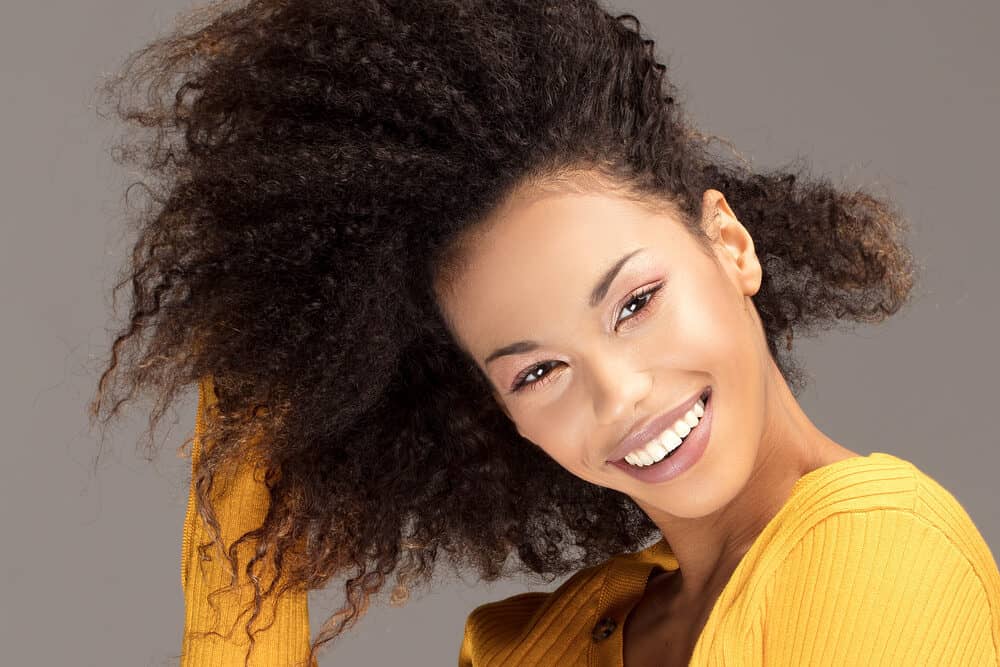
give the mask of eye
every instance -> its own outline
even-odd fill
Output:
[[[512,394],[521,391],[524,386],[528,386],[531,390],[541,385],[547,384],[550,374],[548,369],[553,365],[562,362],[546,362],[528,368],[517,376],[514,381],[512,387]],[[530,382],[525,382],[526,378],[532,375],[537,375],[541,373],[542,380],[534,380]]]
[[[664,283],[660,283],[643,289],[638,292],[631,295],[620,312],[624,312],[627,310],[632,313],[641,313],[624,319],[626,320],[640,320],[645,318],[649,313],[648,307],[662,287]],[[635,302],[641,304],[631,309],[628,307]],[[624,321],[620,318],[618,322]]]
[[[629,317],[621,318],[617,322],[628,321],[640,321],[649,315],[649,306],[656,298],[664,283],[660,283],[631,294],[619,313],[627,311],[633,314]],[[516,393],[523,390],[526,386],[530,389],[535,389],[549,382],[551,375],[550,371],[556,364],[563,363],[556,361],[550,361],[535,365],[524,370],[514,379],[511,389],[511,393]],[[540,380],[525,381],[532,375],[539,376]]]

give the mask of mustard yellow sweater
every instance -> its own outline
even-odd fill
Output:
[[[692,655],[690,666],[870,667],[875,665],[993,667],[1000,665],[1000,572],[990,549],[963,507],[950,493],[913,464],[888,453],[876,452],[817,468],[797,481],[787,502],[752,544],[714,605]],[[478,606],[468,615],[459,651],[458,667],[540,666],[623,667],[622,623],[641,595],[651,568],[677,569],[678,562],[663,540],[641,551],[616,556],[598,565],[578,571],[552,592],[523,593]],[[225,581],[217,557],[199,572],[194,547],[206,534],[194,509],[193,488],[184,529],[182,572],[186,610],[181,666],[241,667],[246,646],[239,627],[231,640],[193,635],[212,621],[206,595]],[[300,665],[308,655],[309,629],[306,592],[297,593],[278,607],[276,624],[258,636],[251,665]],[[238,471],[230,492],[216,500],[227,543],[249,528],[259,526],[266,508],[266,491],[250,471]],[[197,465],[201,424],[213,396],[209,379],[201,383],[191,470]],[[225,618],[236,618],[235,602],[219,601]]]
[[[181,578],[185,603],[185,617],[180,667],[243,667],[249,642],[244,627],[250,615],[237,618],[253,597],[253,587],[241,571],[238,591],[214,596],[210,601],[209,594],[231,583],[225,560],[213,546],[209,552],[211,560],[201,560],[197,546],[209,540],[208,530],[197,511],[193,474],[201,455],[203,425],[217,402],[211,377],[199,382],[198,404],[191,455],[192,475],[182,539]],[[262,614],[252,626],[255,630],[275,621],[270,627],[255,634],[255,642],[249,663],[250,667],[308,666],[310,632],[306,590],[283,596],[273,610],[269,603],[263,605]],[[219,478],[212,499],[226,547],[245,532],[261,526],[268,506],[268,493],[263,482],[263,472],[246,465]],[[253,542],[243,543],[238,551],[241,570],[253,553]]]

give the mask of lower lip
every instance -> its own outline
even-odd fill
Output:
[[[707,398],[704,414],[697,425],[683,441],[678,449],[671,455],[650,466],[638,467],[632,465],[623,460],[615,461],[610,463],[640,481],[651,483],[658,483],[667,481],[679,476],[699,461],[707,446],[710,437],[714,402],[713,397],[714,391]]]

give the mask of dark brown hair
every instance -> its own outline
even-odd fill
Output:
[[[492,398],[488,381],[452,339],[435,303],[433,282],[460,233],[475,228],[516,186],[587,173],[638,198],[674,205],[691,233],[700,238],[700,195],[707,187],[721,190],[752,236],[764,270],[762,287],[754,297],[774,359],[796,394],[806,377],[790,355],[792,337],[845,321],[878,322],[902,307],[915,280],[911,257],[900,238],[905,222],[887,201],[861,189],[842,189],[800,167],[753,171],[745,161],[713,154],[712,143],[684,116],[678,92],[633,15],[611,16],[594,0],[259,0],[247,3],[218,3],[188,15],[174,31],[135,52],[101,90],[116,116],[136,129],[116,144],[115,159],[142,167],[146,205],[135,214],[136,246],[115,290],[130,288],[130,312],[114,343],[90,410],[106,424],[141,389],[155,397],[150,431],[181,391],[210,376],[218,393],[218,414],[205,427],[214,444],[195,471],[201,516],[211,526],[208,491],[220,467],[255,452],[267,463],[270,504],[264,524],[251,535],[259,545],[246,573],[276,562],[283,583],[256,592],[254,604],[292,588],[322,589],[336,576],[345,577],[345,603],[312,645],[313,652],[356,620],[394,572],[394,599],[405,599],[412,584],[426,583],[439,556],[488,580],[522,571],[550,580],[649,543],[657,528],[628,496],[572,476],[519,434]]]

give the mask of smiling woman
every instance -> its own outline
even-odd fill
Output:
[[[91,409],[109,420],[140,389],[159,397],[151,429],[181,389],[198,382],[199,398],[181,562],[186,610],[182,665],[315,664],[319,648],[353,625],[393,574],[393,603],[430,578],[438,558],[492,580],[518,571],[568,579],[554,591],[521,594],[471,609],[458,653],[458,665],[757,665],[996,664],[1000,635],[1000,573],[983,538],[956,498],[909,462],[888,453],[857,454],[818,430],[796,401],[806,377],[791,354],[793,337],[847,320],[877,322],[903,307],[915,279],[911,256],[900,236],[906,225],[889,202],[796,171],[755,171],[711,154],[634,16],[611,16],[593,0],[260,1],[213,4],[132,56],[104,91],[121,117],[151,134],[122,144],[120,156],[146,167],[151,204],[136,222],[140,233],[120,287],[132,288],[130,321],[117,337]],[[309,644],[306,593],[345,578],[345,603]]]

